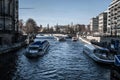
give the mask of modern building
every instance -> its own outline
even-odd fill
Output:
[[[109,8],[108,21],[108,32],[112,34],[110,35],[120,35],[120,0],[112,0],[111,5],[110,3],[108,10]]]
[[[94,18],[91,18],[90,21],[90,31],[93,32],[98,32],[98,20],[99,22],[98,16]]]
[[[17,38],[18,30],[18,23],[19,25],[18,20],[18,0],[0,0],[0,46],[5,45],[9,45],[16,42]]]
[[[99,16],[99,26],[98,24],[99,28],[98,29],[100,33],[106,33],[107,31],[107,12],[102,12],[104,13],[99,14],[98,18]]]

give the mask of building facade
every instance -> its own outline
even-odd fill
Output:
[[[90,29],[90,25],[86,25],[86,31],[89,35],[91,33]]]
[[[112,0],[111,5],[110,3],[108,10],[109,8],[108,21],[108,32],[112,34],[110,35],[120,35],[120,0]]]
[[[11,44],[15,42],[16,42],[17,38],[16,40],[16,35],[18,32],[18,0],[0,0],[0,45],[6,45]]]
[[[107,12],[102,12],[104,13],[99,14],[99,25],[98,26],[100,27],[98,28],[100,33],[106,33],[107,31]]]
[[[99,20],[97,16],[96,18],[94,18],[90,19],[90,31],[93,32],[98,32],[98,22]]]

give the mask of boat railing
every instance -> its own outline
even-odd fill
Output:
[[[115,55],[115,57],[114,61],[115,59],[114,63],[115,65],[120,67],[120,55]]]
[[[114,54],[111,54],[109,50],[105,48],[98,48],[97,50],[97,47],[94,51],[94,54],[99,57],[103,59],[110,60],[114,60]]]

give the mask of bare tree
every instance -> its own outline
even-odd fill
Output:
[[[35,21],[31,18],[29,18],[26,23],[26,33],[28,34],[31,33],[29,34],[33,33],[37,33],[37,25]]]

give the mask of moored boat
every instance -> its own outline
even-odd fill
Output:
[[[109,50],[106,48],[101,47],[90,44],[86,44],[85,46],[84,44],[83,52],[85,53],[91,58],[95,61],[100,63],[109,64],[113,64],[114,62],[114,56],[110,54],[112,53],[109,53]]]
[[[57,36],[59,37],[56,37],[57,41],[66,41],[65,37],[61,36]]]
[[[50,44],[49,43],[47,40],[43,40],[45,41],[40,42],[42,41],[38,41],[31,43],[33,44],[30,44],[26,50],[25,55],[28,57],[33,58],[38,57],[44,54],[45,54],[48,49]]]
[[[79,39],[76,37],[72,37],[72,41],[77,41]]]

